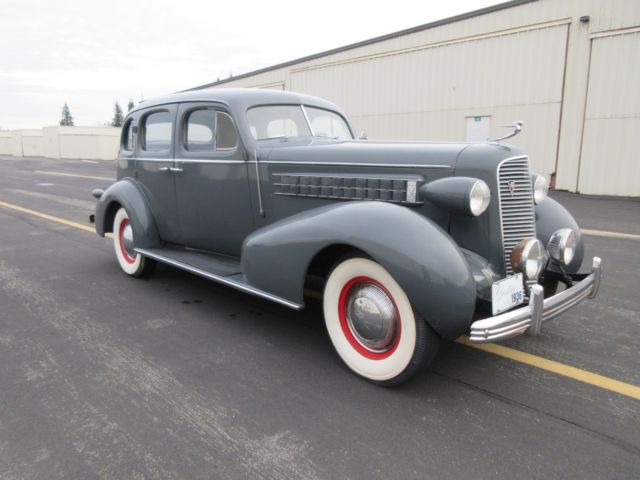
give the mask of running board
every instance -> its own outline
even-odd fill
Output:
[[[240,268],[240,263],[229,257],[210,255],[205,253],[169,248],[156,248],[152,249],[140,248],[135,248],[136,252],[152,259],[195,274],[205,278],[231,287],[239,290],[286,306],[295,310],[302,310],[304,306],[256,288],[248,284],[245,277]],[[206,265],[207,269],[191,265],[195,263]]]

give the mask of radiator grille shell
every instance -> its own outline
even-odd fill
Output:
[[[502,237],[504,252],[505,269],[508,275],[512,275],[514,271],[510,262],[510,255],[513,249],[521,240],[536,237],[535,216],[532,185],[528,157],[524,156],[506,159],[499,164],[497,173],[499,196],[499,203]]]

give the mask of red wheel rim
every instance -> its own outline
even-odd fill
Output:
[[[387,358],[392,355],[397,348],[401,337],[401,319],[397,305],[393,297],[385,287],[378,281],[370,277],[364,276],[359,276],[352,279],[344,285],[340,293],[338,307],[338,311],[340,323],[343,333],[353,348],[364,357],[374,360],[381,360]],[[373,352],[364,347],[355,337],[349,325],[347,317],[347,302],[351,291],[354,286],[363,282],[372,283],[382,290],[391,301],[395,310],[397,321],[395,338],[393,343],[385,352]]]
[[[125,228],[131,222],[126,218],[122,220],[119,229],[119,244],[122,255],[125,261],[129,264],[134,264],[136,259],[129,254],[126,250],[124,246],[123,237]]]

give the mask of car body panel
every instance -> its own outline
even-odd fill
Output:
[[[476,298],[475,284],[465,257],[446,232],[426,218],[404,207],[380,202],[347,202],[324,206],[294,215],[255,232],[248,237],[243,246],[242,261],[243,271],[252,285],[296,302],[302,302],[305,275],[312,259],[322,250],[333,245],[346,245],[366,254],[383,266],[404,289],[415,308],[443,338],[454,338],[467,328],[474,311]]]

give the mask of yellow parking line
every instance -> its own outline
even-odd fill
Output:
[[[597,236],[609,238],[623,239],[634,240],[640,240],[640,235],[618,232],[597,230],[587,229],[581,229],[581,232],[586,235]]]
[[[613,379],[552,360],[542,357],[534,355],[501,345],[492,343],[480,344],[471,344],[467,336],[461,336],[455,342],[480,350],[541,369],[555,373],[572,379],[639,400],[640,400],[640,387]]]
[[[98,176],[93,176],[77,174],[59,172],[47,171],[43,171],[37,170],[33,173],[39,174],[50,175],[70,177],[74,177],[87,179],[100,180],[115,182],[115,178],[104,177]]]
[[[501,345],[491,343],[483,344],[471,344],[467,336],[461,336],[455,341],[461,344],[531,366],[548,371],[594,386],[640,400],[640,387],[613,379],[552,360],[541,357]],[[94,228],[85,225],[2,201],[0,201],[0,206],[39,217],[82,230],[95,233]]]
[[[2,201],[0,201],[0,206],[15,210],[20,212],[25,213],[42,218],[62,224],[79,229],[90,232],[95,233],[95,229],[87,225],[85,225],[55,216],[50,215],[29,209]]]

